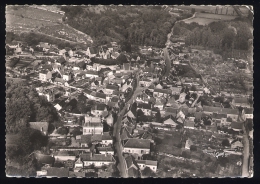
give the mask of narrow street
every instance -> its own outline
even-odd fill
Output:
[[[123,152],[121,143],[120,132],[122,124],[122,119],[127,109],[128,104],[132,104],[134,100],[138,94],[142,93],[142,91],[146,88],[142,88],[138,86],[139,80],[138,76],[137,79],[137,87],[132,96],[129,100],[125,105],[123,109],[118,113],[118,117],[116,122],[114,125],[113,137],[115,137],[116,138],[115,147],[119,162],[118,164],[118,168],[120,172],[121,177],[126,178],[128,177],[128,175],[126,171],[126,167],[124,159],[122,154]]]

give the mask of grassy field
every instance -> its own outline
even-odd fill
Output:
[[[213,19],[199,18],[195,17],[195,18],[183,21],[188,24],[189,24],[193,22],[195,22],[199,24],[200,25],[207,25],[211,23],[211,22],[215,22],[218,21]]]
[[[59,23],[61,21],[62,15],[43,10],[33,8],[25,6],[23,7],[13,8],[13,6],[8,6],[6,9],[6,29],[7,31],[11,31],[16,33],[27,32],[45,26],[55,25]]]
[[[184,22],[189,24],[190,23],[195,22],[201,25],[206,25],[212,22],[220,21],[225,20],[232,20],[238,17],[239,16],[227,15],[214,14],[208,13],[196,13],[196,16],[194,18],[186,20]]]
[[[50,35],[55,37],[64,39],[76,42],[86,42],[88,41],[90,37],[84,34],[80,33],[69,27],[65,25],[61,24],[57,25],[55,25],[49,26],[41,27],[38,31],[45,34]]]

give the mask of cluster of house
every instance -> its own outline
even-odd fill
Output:
[[[98,117],[85,116],[85,123],[82,127],[82,135],[73,136],[69,133],[66,135],[62,135],[58,134],[56,129],[52,134],[48,134],[48,122],[30,122],[30,127],[34,129],[40,130],[43,134],[48,135],[51,141],[58,141],[65,142],[64,139],[71,140],[71,142],[69,145],[63,144],[57,144],[54,146],[50,147],[50,153],[47,155],[40,152],[34,152],[34,156],[37,160],[39,164],[42,164],[42,169],[36,173],[38,177],[50,177],[54,176],[59,177],[72,177],[77,176],[85,177],[87,173],[98,173],[98,177],[99,176],[106,174],[107,177],[112,176],[113,171],[108,172],[107,169],[102,169],[103,167],[108,168],[115,164],[114,152],[113,145],[113,141],[112,137],[109,132],[103,132],[103,128],[102,119]],[[106,119],[112,123],[113,121],[112,115]],[[99,168],[98,172],[95,172],[94,168]],[[55,175],[57,171],[59,174],[60,172],[63,174]]]
[[[243,123],[245,120],[252,121],[253,117],[253,110],[249,103],[247,98],[240,95],[232,95],[231,108],[223,108],[221,103],[213,101],[213,106],[201,105],[201,102],[197,103],[200,96],[211,96],[212,99],[218,96],[210,95],[210,90],[198,83],[199,79],[195,78],[190,79],[184,78],[178,81],[173,81],[169,79],[161,80],[147,72],[139,82],[140,86],[144,87],[142,93],[136,96],[135,102],[137,103],[137,107],[135,109],[131,108],[127,111],[122,121],[121,137],[123,152],[127,154],[125,163],[129,162],[132,164],[126,164],[127,166],[132,165],[128,169],[132,177],[137,174],[139,168],[150,167],[151,171],[156,171],[158,161],[144,160],[142,155],[150,154],[150,149],[153,144],[154,146],[154,137],[150,130],[151,126],[156,129],[167,130],[177,130],[182,128],[187,129],[199,129],[203,128],[207,131],[222,133],[221,128],[225,127],[234,131],[234,132],[241,133],[243,128]],[[242,148],[242,144],[241,139],[230,140],[231,150],[235,148]],[[202,127],[198,125],[206,119],[210,120],[210,124]],[[141,163],[150,163],[150,165],[146,165],[139,167],[135,167],[135,161],[130,161],[135,159],[138,166]],[[240,120],[240,113],[239,108],[243,108],[244,120]],[[146,117],[141,119],[138,116],[138,111],[141,110]],[[190,149],[189,139],[187,139],[185,148]],[[156,118],[156,114],[160,113],[160,119]],[[196,93],[195,97],[191,95],[192,93]],[[139,124],[135,121],[139,118]],[[197,86],[194,89],[190,86]]]
[[[37,172],[37,176],[56,177],[84,177],[89,173],[97,173],[101,177],[107,177],[112,176],[113,170],[111,168],[115,163],[114,155],[113,140],[109,132],[104,132],[104,121],[106,121],[107,125],[112,126],[114,122],[112,114],[107,107],[115,108],[119,107],[120,100],[124,100],[124,93],[133,89],[134,74],[139,70],[137,65],[132,66],[128,62],[121,65],[104,65],[91,62],[91,58],[116,59],[119,55],[117,43],[111,43],[112,47],[102,46],[98,48],[90,47],[85,51],[68,49],[63,49],[58,51],[56,46],[46,43],[40,42],[36,49],[31,47],[26,49],[19,44],[13,48],[20,48],[21,52],[18,50],[17,54],[30,55],[30,52],[35,54],[33,59],[28,66],[32,70],[27,73],[32,73],[36,74],[33,79],[41,82],[41,86],[36,88],[36,90],[40,96],[45,96],[49,102],[53,102],[54,107],[60,112],[66,104],[62,97],[69,97],[73,99],[77,94],[82,93],[87,99],[96,101],[96,104],[91,106],[91,110],[90,115],[85,113],[84,124],[75,124],[75,116],[64,117],[66,121],[65,127],[69,128],[69,133],[65,135],[58,133],[58,126],[52,134],[48,134],[49,122],[30,122],[30,127],[38,130],[49,137],[51,141],[55,142],[55,146],[50,147],[48,155],[35,151],[34,156],[42,166],[41,170]],[[43,52],[49,53],[56,56],[36,55],[36,51],[42,48]],[[73,136],[71,132],[76,128],[80,129],[82,135]]]

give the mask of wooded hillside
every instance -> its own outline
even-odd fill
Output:
[[[63,20],[71,26],[91,36],[94,41],[97,45],[101,44],[105,44],[111,41],[118,41],[118,42],[126,40],[132,44],[145,45],[149,45],[159,47],[164,47],[167,37],[167,36],[176,20],[176,18],[171,15],[166,11],[159,6],[149,6],[144,7],[140,6],[106,6],[103,11],[92,11],[94,7],[90,6],[62,6],[60,10],[65,11],[65,15]]]

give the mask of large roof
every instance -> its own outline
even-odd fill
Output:
[[[203,111],[214,112],[219,113],[217,112],[221,112],[222,108],[218,107],[208,106],[203,106]]]
[[[234,103],[248,103],[248,99],[244,97],[245,98],[239,97],[241,98],[234,98]]]
[[[80,154],[80,159],[81,157],[82,161],[108,161],[113,162],[114,160],[113,156],[109,154],[105,155],[106,154],[96,154],[86,153],[81,155]]]
[[[232,122],[231,124],[231,128],[234,129],[242,129],[243,125],[243,123],[237,122]]]
[[[157,166],[157,161],[149,160],[136,160],[137,163],[148,165],[153,166]]]
[[[130,139],[125,143],[124,147],[131,148],[139,148],[150,149],[150,140],[140,139],[136,139],[132,138]]]

